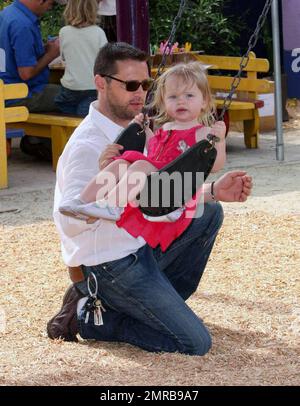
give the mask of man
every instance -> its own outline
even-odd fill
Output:
[[[227,201],[245,201],[252,190],[251,179],[243,172],[228,172],[213,185],[207,184],[204,189],[206,203],[202,217],[194,219],[189,228],[163,253],[159,248],[151,249],[141,237],[134,238],[112,221],[101,219],[92,224],[61,215],[58,210],[61,201],[75,198],[92,177],[98,173],[98,158],[107,145],[112,144],[119,133],[142,108],[146,94],[141,85],[149,76],[146,53],[124,43],[108,43],[99,52],[94,69],[96,86],[99,94],[98,101],[91,104],[89,114],[72,135],[58,163],[54,208],[54,219],[61,238],[63,258],[69,267],[71,278],[75,284],[66,292],[60,312],[49,321],[47,327],[48,336],[53,339],[60,337],[69,341],[75,341],[78,330],[82,338],[109,341],[127,342],[150,351],[180,352],[192,355],[203,355],[211,348],[211,338],[204,324],[185,302],[197,288],[223,219],[222,206],[213,199]],[[135,91],[127,91],[127,81],[136,81],[141,84]],[[101,159],[109,159],[118,152],[118,146],[114,146]],[[83,296],[89,295],[88,302]]]
[[[15,0],[12,4],[6,7],[0,14],[0,48],[4,48],[6,59],[6,68],[4,72],[0,72],[0,78],[6,83],[18,83],[23,82],[27,84],[29,89],[28,97],[26,99],[9,101],[6,105],[23,105],[27,107],[30,112],[47,112],[57,110],[53,100],[58,93],[61,86],[48,83],[49,75],[49,71],[48,64],[57,57],[59,56],[59,46],[58,39],[52,41],[48,41],[44,47],[41,34],[40,25],[40,17],[53,7],[54,0]],[[43,139],[37,139],[37,137],[23,137],[21,148],[26,152],[33,150],[38,143],[49,143],[51,140]]]

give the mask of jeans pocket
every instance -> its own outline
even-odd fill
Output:
[[[104,277],[112,283],[114,283],[118,281],[126,272],[126,274],[131,270],[132,270],[138,261],[138,256],[136,253],[132,253],[126,257],[121,259],[102,264],[100,265],[102,276]]]

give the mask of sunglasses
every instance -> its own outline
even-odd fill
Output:
[[[141,82],[135,80],[125,81],[109,75],[102,75],[103,77],[107,77],[109,78],[125,84],[126,91],[131,92],[133,92],[138,90],[141,85],[143,87],[141,88],[145,91],[149,90],[154,81],[154,80],[150,78],[146,79]]]

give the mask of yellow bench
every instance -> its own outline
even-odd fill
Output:
[[[5,85],[1,79],[0,82],[0,189],[8,187],[7,155],[6,148],[6,124],[13,123],[26,120],[28,117],[28,111],[26,107],[5,107],[5,100],[8,100],[27,97],[28,92],[28,88],[26,84],[9,84]]]
[[[230,121],[242,121],[244,128],[244,139],[246,147],[251,148],[258,148],[259,124],[259,117],[258,108],[263,106],[263,102],[258,100],[258,93],[268,93],[271,88],[271,82],[265,79],[261,79],[257,78],[257,73],[265,73],[269,71],[269,63],[267,59],[256,58],[254,53],[250,52],[249,56],[250,58],[247,66],[244,70],[246,76],[242,78],[237,90],[234,100],[231,104],[228,112]],[[224,98],[217,94],[228,93],[232,84],[233,78],[239,69],[242,58],[240,57],[217,56],[211,55],[193,54],[193,58],[208,66],[208,78],[211,89],[215,96],[215,103],[217,108],[223,108]],[[231,71],[230,76],[218,75],[213,75],[213,71]],[[153,69],[152,72],[154,75],[157,69]],[[232,70],[235,73],[232,75]]]
[[[75,129],[81,122],[83,118],[75,117],[71,117],[52,114],[30,113],[27,121],[12,124],[14,128],[20,128],[24,129],[26,135],[37,136],[51,139],[52,145],[52,166],[55,171],[58,160],[69,138]]]

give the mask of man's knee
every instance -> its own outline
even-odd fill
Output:
[[[194,219],[194,222],[205,222],[209,228],[212,227],[217,230],[221,227],[223,222],[224,216],[224,214],[222,206],[219,202],[210,202],[205,204],[202,208],[202,213]]]
[[[186,345],[186,349],[184,352],[190,355],[198,355],[202,356],[209,352],[210,348],[211,350],[212,342],[211,337],[208,331],[204,325],[202,325],[198,331],[194,330],[193,334],[189,334],[188,344],[187,342]]]
[[[217,228],[218,229],[221,227],[224,219],[224,213],[222,205],[218,202],[213,202],[215,203],[208,203],[207,206],[209,209],[211,213],[212,220],[213,222]]]

